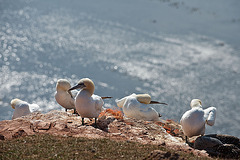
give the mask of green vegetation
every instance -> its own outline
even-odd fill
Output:
[[[151,151],[156,150],[168,151],[173,154],[177,154],[177,158],[182,159],[196,159],[197,157],[190,153],[188,154],[183,152],[177,151],[171,151],[166,148],[167,147],[155,145],[143,145],[138,143],[122,141],[115,141],[107,139],[91,139],[85,138],[63,137],[55,136],[44,134],[37,135],[22,137],[11,140],[4,140],[0,141],[0,159],[112,159],[135,159],[144,159],[149,155]]]

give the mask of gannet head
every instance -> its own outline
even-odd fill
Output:
[[[139,94],[137,95],[136,96],[137,100],[141,103],[146,104],[150,104],[151,100],[151,96],[148,94]]]
[[[190,104],[191,108],[196,107],[202,107],[202,103],[200,99],[192,99],[191,103]]]
[[[12,108],[15,109],[15,106],[21,102],[23,101],[21,100],[16,98],[12,100],[11,101],[10,103]]]
[[[64,79],[59,79],[57,82],[56,86],[56,90],[60,90],[67,91],[71,88],[71,86],[68,80]]]
[[[80,80],[77,85],[69,89],[69,91],[76,89],[80,89],[87,90],[90,94],[91,96],[94,92],[95,88],[95,86],[92,80],[88,78],[84,78]]]
[[[141,103],[146,104],[162,104],[166,105],[168,104],[156,101],[152,101],[151,98],[152,97],[148,94],[140,94],[136,95],[137,100]]]

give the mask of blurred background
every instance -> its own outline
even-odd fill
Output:
[[[96,86],[95,93],[102,96],[113,96],[113,100],[106,100],[104,107],[107,108],[116,106],[115,99],[121,98],[132,93],[148,93],[155,100],[168,103],[168,106],[152,105],[155,109],[161,113],[163,119],[172,119],[179,122],[183,113],[190,108],[190,101],[194,98],[201,98],[204,108],[211,106],[217,107],[217,117],[215,126],[207,128],[206,133],[229,134],[240,137],[240,105],[239,101],[240,91],[240,0],[200,0],[100,0],[0,0],[0,120],[10,120],[13,112],[10,103],[11,99],[18,98],[31,103],[37,103],[44,113],[54,109],[63,110],[55,101],[54,97],[57,79],[66,78],[74,85],[82,78],[87,77],[91,78]]]

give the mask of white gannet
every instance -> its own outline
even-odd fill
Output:
[[[77,85],[69,89],[69,91],[76,89],[81,89],[78,93],[75,99],[75,106],[78,113],[82,118],[82,125],[84,125],[84,118],[95,118],[95,124],[96,126],[96,121],[102,109],[103,103],[104,105],[103,99],[109,98],[113,98],[111,97],[101,97],[97,95],[94,94],[95,86],[92,80],[88,78],[84,78],[80,80]]]
[[[71,93],[71,91],[67,91],[71,88],[71,86],[68,80],[64,79],[60,79],[57,81],[56,88],[55,98],[57,102],[57,103],[61,105],[64,109],[65,107],[65,111],[67,111],[67,109],[74,109],[75,112],[75,106],[74,102],[76,95],[77,92],[75,92]]]
[[[156,110],[148,105],[149,104],[163,104],[168,105],[165,103],[163,103],[155,101],[151,101],[151,96],[147,94],[139,94],[137,95],[134,93],[130,95],[123,98],[119,100],[118,99],[116,100],[117,106],[123,109],[123,112],[126,117],[140,119],[150,121],[158,121],[161,116]]]
[[[11,106],[14,110],[12,118],[13,119],[23,116],[24,116],[31,113],[36,111],[40,111],[40,107],[36,104],[30,104],[26,102],[19,99],[14,99],[10,102],[11,104]]]
[[[186,111],[183,115],[180,121],[184,134],[186,137],[186,143],[187,141],[187,137],[189,137],[201,135],[203,136],[205,133],[205,124],[207,124],[211,126],[214,125],[216,116],[216,108],[214,107],[210,107],[204,110],[203,109],[201,100],[197,99],[193,99],[190,104],[191,108],[191,110]]]

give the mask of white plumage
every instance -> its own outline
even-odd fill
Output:
[[[94,95],[94,94],[90,96],[88,91],[86,90],[81,90],[77,95],[75,103],[76,104],[76,108],[81,117],[86,118],[98,118],[99,115],[102,110],[102,107],[104,103],[101,97],[97,95]]]
[[[74,92],[68,91],[71,87],[71,86],[68,80],[64,79],[60,79],[57,81],[56,88],[55,98],[58,104],[60,104],[67,112],[67,109],[75,109],[75,105],[74,102],[76,95],[77,92]],[[76,93],[74,94],[72,93]]]
[[[14,99],[11,101],[11,105],[14,110],[12,118],[13,119],[23,116],[25,116],[33,112],[40,111],[40,107],[36,104],[30,104],[26,102],[19,99]]]
[[[137,95],[134,93],[130,95],[123,98],[119,100],[116,100],[117,106],[123,109],[123,112],[126,117],[144,120],[151,121],[158,121],[161,116],[155,109],[149,106],[149,104],[165,104],[166,106],[166,103],[162,103],[154,101],[151,101],[151,99],[150,95],[146,94],[141,94]]]
[[[93,94],[95,89],[95,85],[94,85],[93,81],[88,78],[84,78],[80,80],[76,86],[75,86],[68,90],[81,89],[78,93],[75,99],[75,106],[77,111],[82,118],[82,124],[84,124],[84,118],[95,118],[95,124],[97,119],[99,115],[102,110],[102,107],[104,103],[102,97]],[[106,98],[112,98],[110,97],[103,97]]]
[[[182,117],[180,121],[184,134],[188,137],[196,136],[205,134],[205,124],[207,124],[211,126],[214,125],[216,116],[216,108],[214,107],[210,107],[204,110],[202,107],[202,103],[201,100],[197,99],[193,99],[191,102],[190,107],[191,105],[192,109],[185,112]]]

